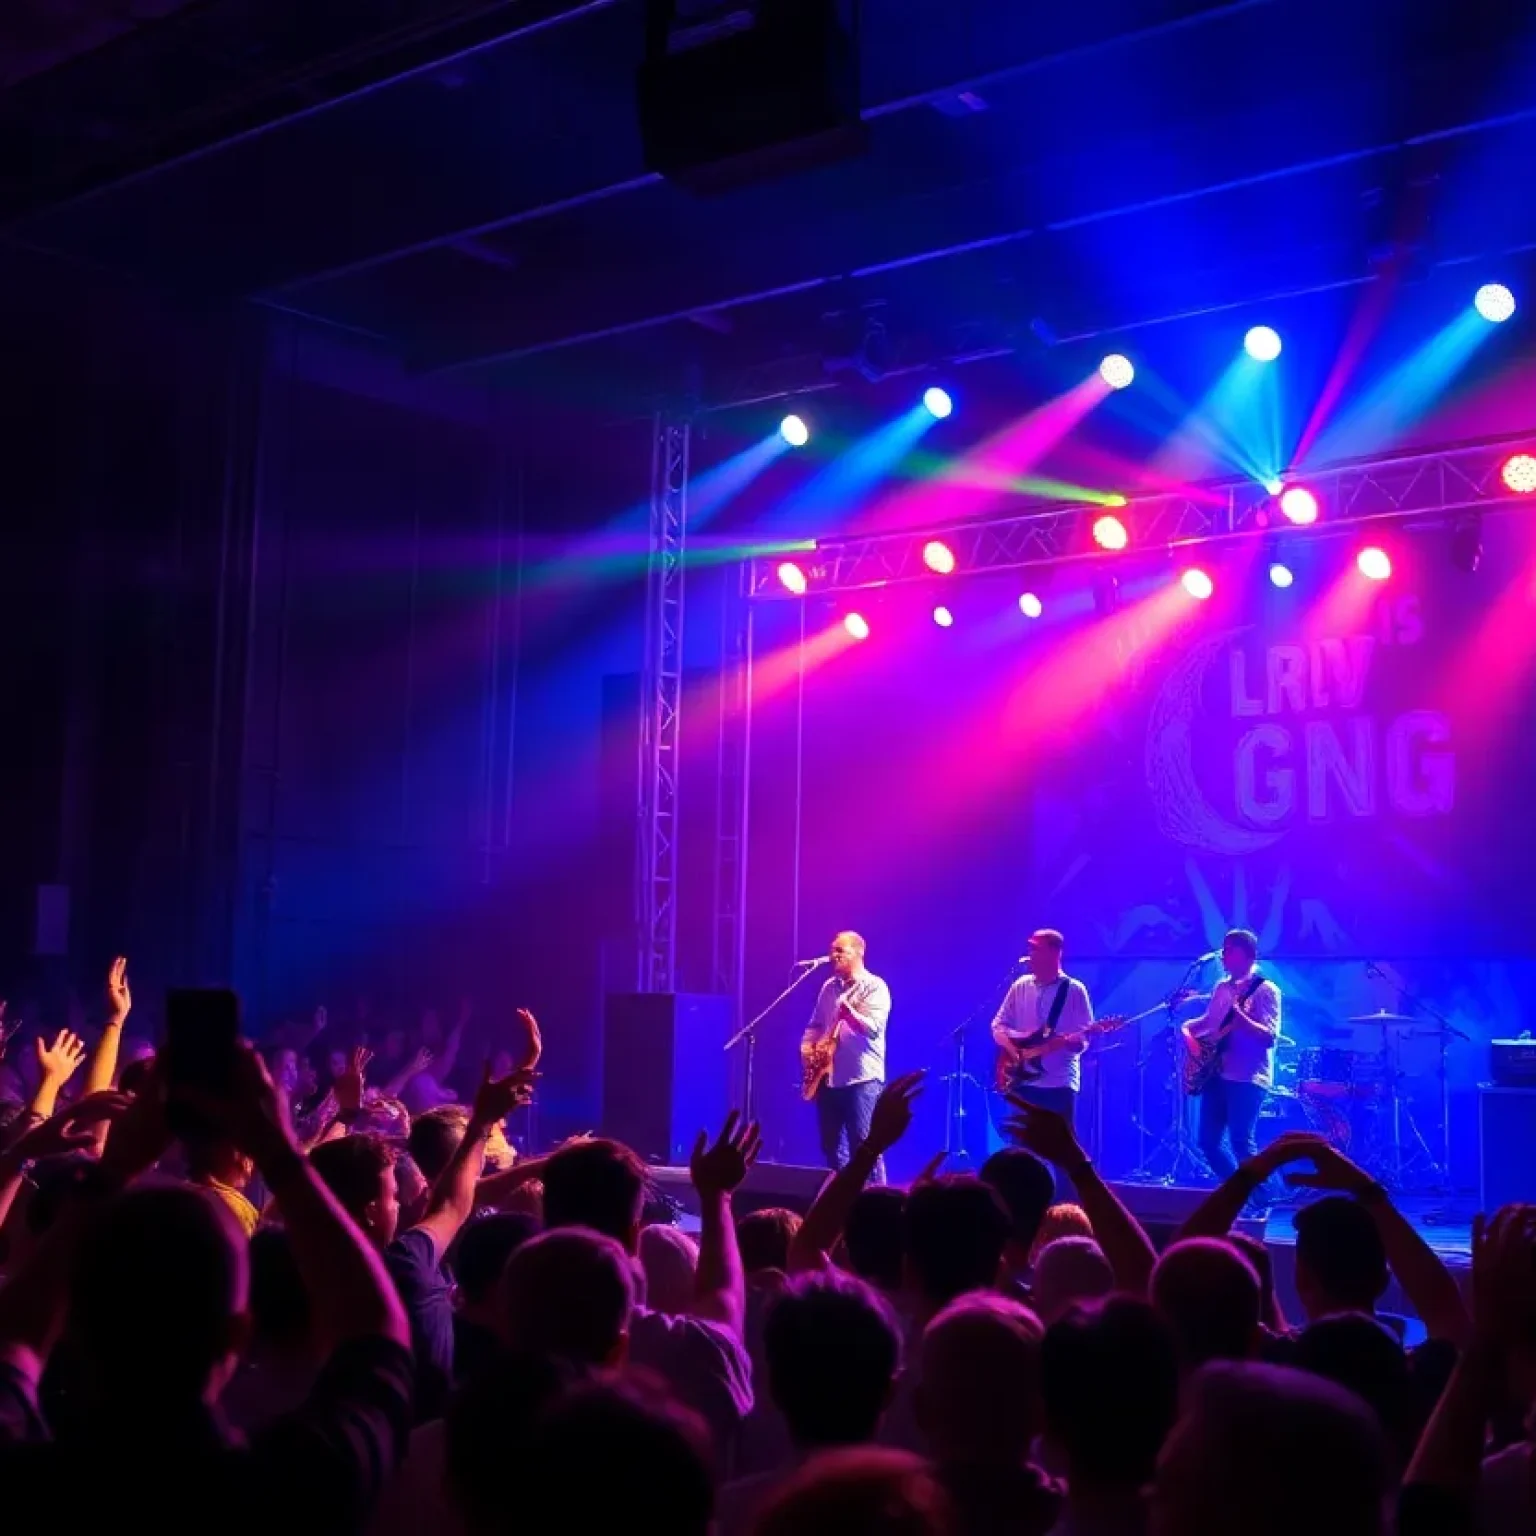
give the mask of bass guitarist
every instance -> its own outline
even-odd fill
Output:
[[[1181,1027],[1187,1052],[1198,1060],[1214,1049],[1216,1058],[1200,1092],[1198,1146],[1219,1183],[1235,1173],[1238,1163],[1256,1155],[1256,1122],[1272,1083],[1274,1048],[1280,1032],[1282,1001],[1278,985],[1258,972],[1258,938],[1251,930],[1235,929],[1225,935],[1220,956],[1228,976],[1215,986],[1203,1017]]]
[[[1090,1043],[1084,1033],[1093,1022],[1092,1006],[1086,986],[1063,972],[1064,937],[1054,929],[1039,929],[1026,942],[1028,971],[1009,987],[992,1025],[992,1036],[1002,1056],[1004,1071],[1015,1068],[1012,1091],[1026,1100],[1059,1113],[1074,1126],[1076,1102],[1081,1083],[1081,1058]],[[1021,1048],[1059,1038],[1062,1046],[1029,1060],[1022,1058]]]
[[[832,974],[819,991],[801,1046],[802,1065],[810,1085],[818,1073],[821,1057],[830,1055],[830,1071],[814,1090],[822,1151],[828,1167],[837,1170],[845,1166],[852,1152],[866,1140],[874,1106],[884,1085],[886,1032],[892,1002],[888,985],[864,967],[865,939],[847,930],[834,936],[829,951]],[[874,1169],[874,1182],[884,1183],[883,1159]]]

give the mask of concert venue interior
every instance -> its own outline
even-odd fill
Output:
[[[1285,998],[1277,1082],[1259,1131],[1322,1129],[1461,1248],[1473,1210],[1536,1194],[1536,1046],[1493,1048],[1532,1029],[1536,637],[1536,37],[1509,6],[1166,0],[1037,7],[990,0],[864,0],[856,102],[812,142],[735,156],[705,142],[686,83],[664,80],[636,113],[649,7],[638,3],[403,4],[384,22],[296,20],[302,6],[159,3],[132,24],[102,3],[8,45],[0,110],[12,132],[0,248],[5,371],[0,969],[46,1013],[120,951],[132,956],[146,1019],[166,984],[233,980],[254,1031],[326,1003],[534,1005],[548,1040],[530,1146],[603,1125],[667,1165],[746,1088],[748,1043],[723,1049],[842,928],[858,929],[893,993],[889,1069],[929,1074],[895,1177],[947,1147],[960,1168],[988,1147],[989,1022],[1031,930],[1057,928],[1099,1014],[1142,1015],[1087,1056],[1079,1124],[1107,1174],[1187,1184],[1163,999],[1185,979],[1208,991],[1224,931],[1251,927]],[[820,1166],[796,1055],[818,974],[751,1032],[751,1096],[772,1165]],[[681,1001],[619,1026],[611,998],[639,992]]]

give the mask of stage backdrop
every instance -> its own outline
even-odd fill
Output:
[[[985,1079],[991,1061],[983,1027],[1031,928],[1049,924],[1067,933],[1068,967],[1090,981],[1099,1010],[1146,1008],[1233,924],[1253,928],[1287,993],[1287,1035],[1298,1044],[1380,1050],[1384,1032],[1347,1024],[1350,1016],[1387,1008],[1416,1016],[1415,1030],[1391,1032],[1392,1068],[1415,1094],[1414,1124],[1439,1147],[1437,1011],[1468,1037],[1448,1039],[1457,1183],[1474,1182],[1475,1084],[1487,1075],[1487,1038],[1527,1028],[1533,951],[1527,893],[1532,862],[1532,557],[1521,522],[1489,520],[1476,575],[1456,566],[1446,529],[1391,536],[1392,580],[1366,583],[1345,540],[1285,552],[1296,581],[1283,591],[1266,579],[1274,549],[1244,548],[1214,567],[1217,597],[1198,604],[1176,589],[1177,565],[1126,576],[1113,602],[1085,576],[1044,588],[1048,618],[1031,627],[1016,610],[1020,579],[953,582],[943,593],[958,622],[946,631],[931,623],[932,591],[859,595],[874,632],[862,645],[820,639],[844,610],[807,610],[804,681],[791,665],[798,615],[776,608],[758,625],[761,689],[754,723],[748,1004],[773,995],[788,959],[819,952],[837,926],[860,928],[895,993],[892,1068],[927,1066],[934,1081],[921,1152],[944,1143],[944,1078],[957,1070],[952,1031],[969,1020],[967,1074]],[[1144,1089],[1153,1101],[1141,1119],[1154,1143],[1165,1126],[1162,1016],[1126,1036],[1102,1060],[1106,1161],[1128,1169],[1149,1152],[1131,1128]],[[787,1098],[764,1104],[771,1140],[785,1156],[814,1157],[810,1118]],[[809,1000],[797,997],[759,1061],[785,1057]]]

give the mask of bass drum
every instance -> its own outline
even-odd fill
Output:
[[[1272,1088],[1260,1113],[1259,1142],[1263,1144],[1285,1133],[1304,1132],[1321,1135],[1341,1152],[1347,1152],[1351,1141],[1351,1125],[1348,1117],[1336,1102],[1307,1094],[1304,1086],[1301,1092],[1279,1085]]]

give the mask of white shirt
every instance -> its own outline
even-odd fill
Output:
[[[1060,988],[1068,989],[1054,1033],[1058,1035],[1078,1035],[1094,1021],[1090,997],[1083,983],[1062,973],[1054,981],[1041,985],[1033,975],[1025,975],[1012,983],[991,1026],[993,1039],[1001,1047],[1010,1043],[1009,1035],[1033,1035],[1045,1031]],[[1087,1047],[1087,1042],[1062,1048],[1038,1059],[1041,1075],[1029,1078],[1029,1087],[1079,1089],[1081,1080],[1080,1057]]]
[[[802,1044],[807,1045],[825,1037],[837,1019],[838,1001],[848,991],[858,999],[853,1008],[866,1028],[861,1030],[845,1020],[837,1041],[829,1085],[838,1088],[866,1082],[885,1081],[885,1038],[891,1006],[891,993],[884,980],[867,971],[846,985],[835,976],[829,978],[819,991]]]
[[[1243,1004],[1244,1012],[1262,1027],[1262,1033],[1239,1023],[1227,1037],[1220,1059],[1219,1076],[1224,1080],[1269,1088],[1272,1084],[1273,1054],[1281,1023],[1281,995],[1277,984],[1264,977],[1257,988]],[[1240,982],[1225,979],[1216,985],[1204,1015],[1191,1026],[1196,1036],[1207,1037],[1219,1030],[1235,1003],[1243,998],[1253,980],[1251,975]]]

